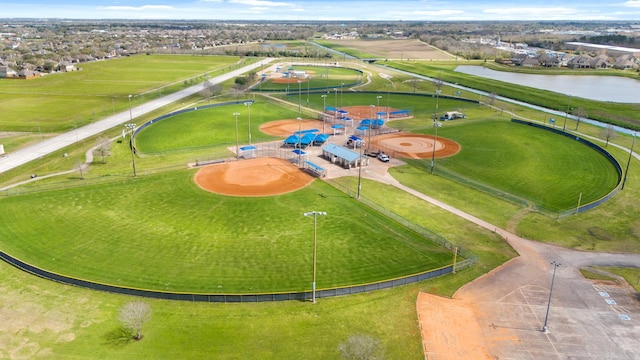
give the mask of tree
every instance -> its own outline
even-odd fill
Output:
[[[608,142],[617,138],[617,133],[613,125],[609,124],[600,132],[600,138],[607,141],[605,147],[608,147]]]
[[[339,345],[338,348],[342,358],[348,360],[380,360],[384,359],[384,349],[378,340],[371,336],[367,335],[352,335],[344,342]]]
[[[142,340],[142,333],[141,333],[143,325],[151,319],[152,311],[149,305],[141,301],[134,301],[125,304],[120,310],[119,319],[125,329],[135,332],[134,340]]]
[[[98,145],[97,150],[102,158],[102,164],[106,164],[106,156],[110,155],[110,153],[111,141],[106,137],[101,136],[98,140]]]
[[[497,94],[495,92],[491,92],[488,96],[488,104],[491,108],[495,102],[496,98],[497,98]]]
[[[211,81],[208,80],[203,83],[203,90],[201,91],[201,95],[206,98],[207,98],[208,102],[210,102],[210,99],[213,94],[213,85]]]
[[[586,118],[588,116],[587,113],[583,107],[579,107],[575,109],[573,113],[576,118],[577,123],[576,124],[575,130],[577,131],[578,129],[578,127],[582,118]]]

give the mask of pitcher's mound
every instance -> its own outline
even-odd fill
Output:
[[[268,196],[288,193],[303,188],[313,181],[314,177],[302,171],[286,160],[274,158],[258,158],[248,160],[210,165],[202,168],[195,175],[194,180],[200,187],[208,191],[224,195],[235,196]]]

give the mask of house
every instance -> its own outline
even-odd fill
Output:
[[[590,63],[591,68],[598,69],[605,69],[609,67],[609,58],[607,55],[601,54],[592,59]]]
[[[575,69],[587,69],[591,67],[591,63],[592,59],[591,57],[582,55],[578,55],[570,59],[567,63],[567,67]]]
[[[76,66],[72,63],[68,61],[64,61],[60,63],[56,68],[57,71],[65,72],[69,72],[77,70]]]
[[[556,57],[549,56],[548,54],[541,54],[538,58],[539,65],[543,67],[559,67],[561,63],[560,59]]]
[[[537,58],[533,57],[526,57],[520,64],[521,66],[526,67],[535,67],[539,65],[539,62]]]
[[[628,55],[622,55],[616,58],[613,67],[617,69],[633,69],[637,67],[638,66],[638,62],[636,57],[630,54],[626,54]]]
[[[7,78],[16,77],[17,75],[18,74],[5,63],[1,62],[0,63],[0,78]]]

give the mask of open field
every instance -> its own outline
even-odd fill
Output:
[[[344,52],[352,56],[360,58],[380,58],[398,60],[455,60],[455,57],[415,39],[405,40],[391,40],[387,39],[381,40],[374,39],[370,40],[316,40],[317,43],[337,51]]]
[[[240,59],[236,57],[224,57],[155,55],[151,56],[141,55],[107,61],[87,63],[81,65],[82,71],[54,74],[31,80],[10,80],[0,81],[0,94],[4,100],[0,102],[0,112],[11,116],[3,116],[0,120],[0,131],[55,132],[81,126],[114,113],[125,110],[129,104],[128,95],[133,94],[130,105],[134,106],[159,96],[165,95],[192,83],[183,79],[197,79],[203,82],[205,74],[214,76],[236,64]]]

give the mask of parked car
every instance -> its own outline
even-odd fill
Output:
[[[380,161],[384,162],[388,162],[390,161],[390,157],[387,155],[383,153],[379,153],[377,157]]]
[[[382,152],[378,151],[373,151],[368,149],[364,152],[366,156],[372,157],[376,157]]]

